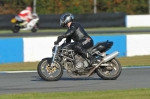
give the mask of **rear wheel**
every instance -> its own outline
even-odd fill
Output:
[[[98,76],[105,80],[114,80],[118,78],[120,76],[122,69],[120,62],[116,59],[115,58],[111,60],[106,63],[107,64],[111,65],[109,66],[100,66],[100,67],[96,69],[96,72]]]
[[[63,67],[59,64],[61,63],[55,62],[54,61],[53,66],[51,66],[52,60],[52,58],[46,58],[42,60],[41,60],[38,65],[37,69],[39,76],[43,79],[47,81],[56,81],[60,79],[62,77],[63,73]]]
[[[20,31],[20,27],[18,25],[17,27],[15,23],[12,28],[13,33],[18,33]]]
[[[38,28],[38,23],[30,30],[34,33],[37,32]]]

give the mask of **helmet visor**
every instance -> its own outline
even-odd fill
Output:
[[[60,19],[60,26],[65,27],[65,24],[63,19]]]
[[[66,14],[63,14],[60,19],[60,26],[65,27],[65,17],[64,19],[65,15]]]

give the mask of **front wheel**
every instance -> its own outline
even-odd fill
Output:
[[[12,26],[12,29],[13,33],[18,33],[20,31],[20,27],[15,24]]]
[[[56,81],[60,79],[62,77],[63,73],[63,68],[60,64],[59,62],[54,62],[52,67],[51,65],[52,61],[52,58],[44,58],[46,59],[42,59],[39,63],[37,69],[39,76],[43,79],[47,81]]]
[[[115,58],[111,60],[106,63],[107,64],[110,66],[100,66],[100,67],[96,69],[96,72],[98,76],[105,80],[114,80],[118,78],[120,76],[122,69],[120,62]]]

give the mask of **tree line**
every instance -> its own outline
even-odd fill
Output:
[[[95,0],[97,1],[96,5],[94,5],[94,0],[36,0],[36,12],[39,14],[61,14],[65,12],[70,12],[74,14],[89,14],[93,13],[93,10],[94,6],[96,6],[97,10],[97,13],[106,12],[114,13],[117,12],[124,12],[129,15],[142,14],[149,14],[149,0]],[[1,0],[0,1],[4,2],[2,3],[4,4],[0,4],[0,14],[16,14],[20,11],[22,10],[27,6],[32,6],[33,8],[33,0]]]

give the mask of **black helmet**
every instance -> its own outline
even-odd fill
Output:
[[[70,13],[67,13],[63,14],[60,18],[60,26],[65,27],[67,24],[68,23],[73,21],[74,20],[74,16]]]

